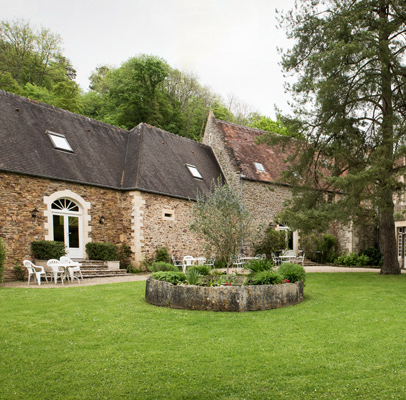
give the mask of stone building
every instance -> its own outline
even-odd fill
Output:
[[[265,144],[256,144],[256,139],[265,132],[258,129],[241,126],[216,119],[213,113],[210,113],[205,132],[203,143],[211,146],[227,180],[240,195],[244,205],[250,212],[257,224],[267,225],[272,224],[276,230],[290,231],[289,226],[279,225],[275,222],[275,217],[284,207],[285,202],[289,202],[292,196],[292,191],[290,186],[281,182],[281,173],[289,167],[285,160],[294,152],[292,148],[287,145],[277,145],[269,146]],[[341,228],[335,231],[339,239],[341,249],[345,251],[358,251],[358,247],[363,245],[360,241],[359,235],[354,234],[355,230],[351,227]],[[289,247],[297,253],[299,249],[299,235],[297,231],[290,233]]]
[[[212,180],[223,176],[211,147],[142,123],[129,131],[5,92],[0,90],[0,234],[7,247],[5,279],[12,279],[14,264],[31,258],[30,244],[34,240],[53,240],[64,241],[70,258],[86,258],[85,246],[89,241],[130,245],[133,252],[133,262],[136,266],[145,257],[152,256],[159,247],[167,246],[172,254],[179,257],[189,254],[202,255],[202,240],[190,232],[191,214],[191,200],[195,199],[198,192],[208,193]]]

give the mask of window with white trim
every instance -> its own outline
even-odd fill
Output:
[[[73,152],[73,150],[65,136],[61,134],[49,131],[46,131],[55,149],[61,150],[74,153]]]
[[[186,166],[191,174],[194,178],[203,179],[202,175],[200,173],[196,167],[192,165],[186,164]]]
[[[257,171],[260,172],[266,172],[264,166],[260,163],[254,162],[254,164],[256,168]]]

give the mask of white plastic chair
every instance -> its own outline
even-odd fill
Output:
[[[303,267],[304,265],[305,253],[303,253],[297,257],[296,258],[296,263],[299,263],[297,264],[301,263]]]
[[[31,261],[27,260],[24,260],[23,263],[24,267],[27,269],[28,273],[28,286],[30,283],[30,279],[32,274],[37,279],[38,285],[41,285],[41,277],[43,274],[48,284],[48,281],[44,267],[34,265]]]
[[[179,267],[183,267],[183,262],[180,260],[176,260],[174,256],[172,254],[172,261],[174,266]]]
[[[57,284],[58,277],[61,281],[63,285],[66,277],[66,272],[65,268],[61,265],[60,261],[56,259],[51,259],[47,261],[47,266],[51,269],[52,275],[53,275],[55,284]]]
[[[186,271],[187,266],[191,266],[194,265],[194,260],[195,260],[193,256],[185,256],[183,259],[183,265],[182,269],[184,274]]]
[[[66,266],[67,266],[72,283],[75,278],[79,280],[78,281],[80,284],[80,280],[79,278],[75,273],[75,272],[79,274],[81,279],[83,279],[83,277],[81,271],[81,264],[77,262],[72,261],[69,257],[64,256],[60,258],[60,262]]]

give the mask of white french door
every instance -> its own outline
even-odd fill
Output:
[[[72,258],[83,258],[82,231],[82,218],[78,206],[73,202],[67,199],[60,199],[52,204],[52,218],[53,240],[64,242],[68,256]]]

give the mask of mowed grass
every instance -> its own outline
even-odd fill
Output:
[[[381,276],[371,273],[331,274],[308,274],[304,302],[296,306],[260,312],[233,313],[205,312],[160,308],[147,304],[144,299],[145,282],[137,282],[57,289],[0,289],[0,399],[279,399],[359,399],[406,399],[406,276]]]

